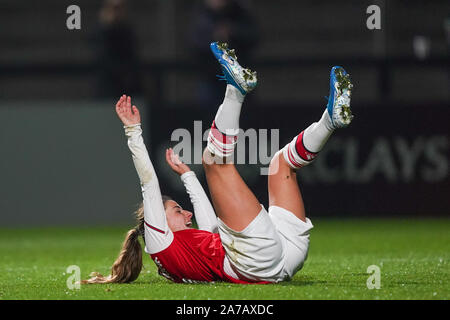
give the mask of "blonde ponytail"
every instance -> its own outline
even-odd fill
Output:
[[[81,284],[110,283],[128,283],[137,279],[142,269],[142,248],[139,241],[139,235],[143,235],[144,223],[143,204],[141,204],[135,213],[138,224],[135,228],[128,231],[119,254],[111,269],[111,274],[106,277],[96,272],[90,274],[91,278],[87,280],[82,280]]]

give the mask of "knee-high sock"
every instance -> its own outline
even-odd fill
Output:
[[[327,110],[325,110],[320,120],[312,124],[298,135],[282,149],[284,158],[291,167],[295,169],[302,167],[311,163],[322,149],[334,130],[331,124],[331,120],[328,114]]]
[[[242,104],[244,100],[244,97],[238,89],[231,85],[227,85],[224,99],[219,108],[209,134],[208,138],[207,147],[210,152],[221,157],[228,157],[232,156],[237,140],[237,136],[239,132],[239,120]]]

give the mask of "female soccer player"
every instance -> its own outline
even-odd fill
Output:
[[[309,245],[309,232],[313,226],[306,216],[303,202],[296,178],[296,170],[311,163],[335,129],[348,126],[353,118],[350,108],[351,84],[347,73],[340,66],[331,69],[330,94],[327,107],[319,121],[310,125],[283,148],[275,154],[270,164],[268,181],[269,203],[268,212],[260,203],[242,179],[231,161],[237,140],[241,107],[246,94],[255,88],[257,82],[256,73],[240,67],[233,49],[229,50],[227,44],[211,43],[211,49],[222,68],[227,83],[224,101],[219,108],[209,133],[207,145],[203,155],[203,163],[214,209],[195,175],[169,148],[166,152],[166,159],[171,168],[180,175],[192,202],[199,229],[191,229],[192,213],[181,208],[176,201],[161,195],[157,177],[143,141],[139,111],[131,102],[131,97],[122,96],[116,104],[116,112],[123,124],[132,156],[141,184],[143,196],[143,205],[138,211],[139,226],[129,231],[120,254],[113,266],[111,274],[108,278],[97,274],[83,283],[119,283],[135,281],[142,269],[142,254],[138,239],[139,234],[144,237],[145,250],[155,262],[161,275],[175,282],[197,282],[226,281],[236,283],[274,283],[291,279],[297,271],[301,269],[307,257]]]

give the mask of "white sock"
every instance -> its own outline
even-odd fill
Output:
[[[308,165],[314,160],[318,153],[323,147],[333,132],[334,130],[331,126],[331,122],[327,110],[325,110],[320,120],[312,124],[298,135],[282,149],[285,160],[291,167],[296,169]]]
[[[225,96],[223,102],[219,108],[215,118],[215,123],[218,130],[227,135],[237,135],[239,130],[239,121],[242,104],[245,98],[239,90],[232,85],[228,84],[226,88]]]
[[[304,130],[303,141],[305,148],[311,152],[316,153],[320,151],[323,147],[335,129],[332,128],[331,120],[327,110],[325,110],[320,120],[312,124],[306,129]]]
[[[237,136],[239,132],[239,121],[242,104],[244,100],[244,97],[238,89],[233,86],[228,84],[226,88],[225,96],[223,102],[219,108],[209,134],[208,138],[207,147],[210,152],[221,157],[228,157],[232,156],[237,140]]]

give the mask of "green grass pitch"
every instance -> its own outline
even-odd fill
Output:
[[[80,290],[68,290],[66,282],[70,274],[66,274],[67,266],[78,265],[81,270],[81,279],[87,278],[90,272],[97,271],[107,275],[121,245],[128,227],[80,228],[0,229],[0,299],[203,299],[259,300],[346,299],[450,299],[450,276],[449,260],[450,254],[450,219],[372,219],[344,220],[314,219],[309,256],[303,269],[289,282],[267,285],[238,285],[226,283],[196,284],[174,284],[158,275],[154,264],[148,256],[144,254],[144,268],[138,280],[130,284],[82,285]],[[369,290],[366,283],[369,276],[366,269],[371,265],[377,265],[380,269],[381,288]]]

